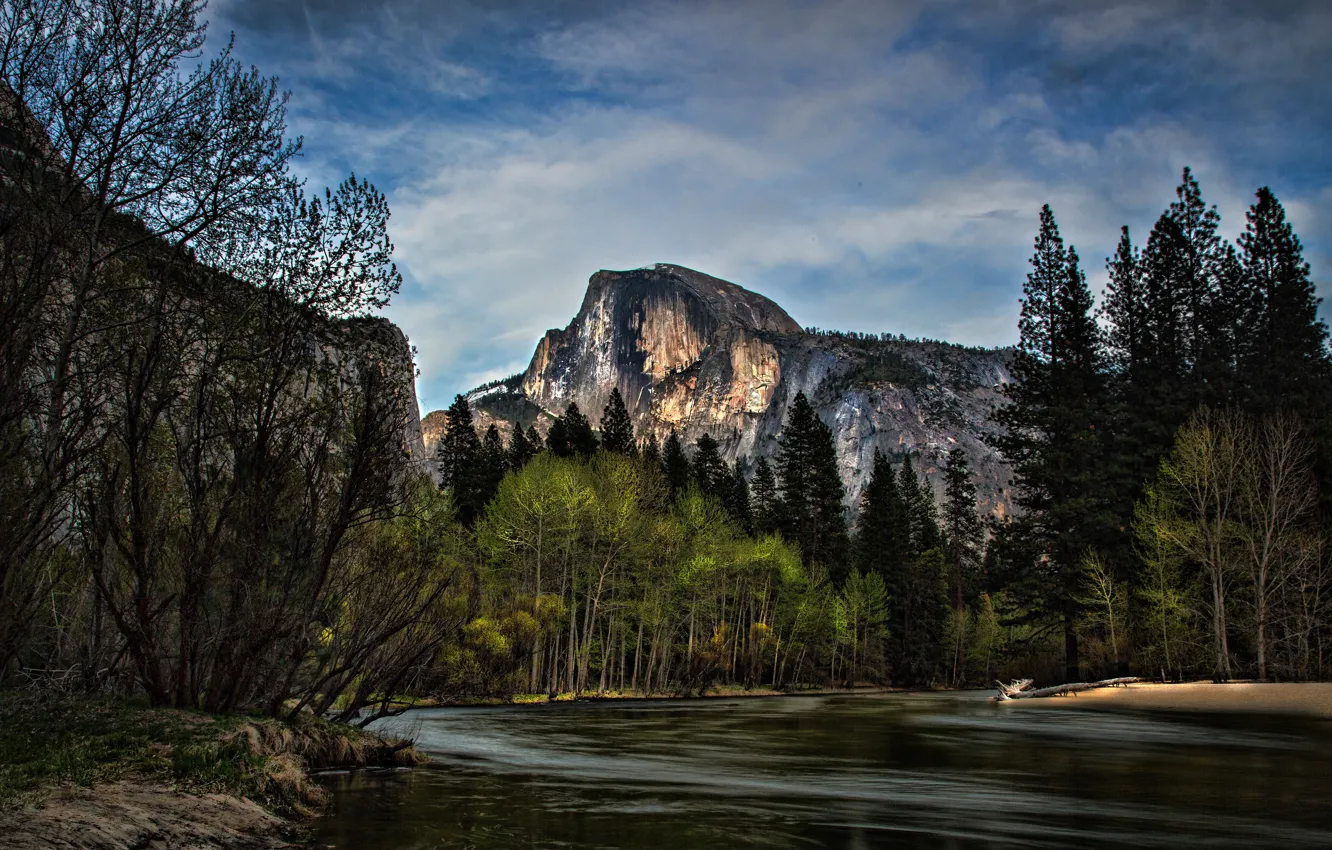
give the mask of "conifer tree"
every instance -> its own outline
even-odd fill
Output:
[[[861,574],[877,573],[884,579],[890,598],[899,595],[902,587],[902,570],[909,553],[910,533],[905,521],[905,510],[898,493],[895,473],[889,459],[876,448],[870,477],[862,496],[854,540],[853,564]]]
[[[436,449],[436,459],[441,489],[451,491],[459,520],[470,526],[485,505],[487,485],[486,477],[482,464],[483,446],[477,435],[467,399],[460,393],[446,412],[444,432]]]
[[[803,392],[798,392],[792,403],[785,426],[779,438],[776,475],[780,496],[780,525],[785,537],[798,545],[806,562],[823,564],[834,582],[840,582],[846,571],[846,551],[848,546],[843,502],[845,490],[840,478],[831,429],[819,419]]]
[[[945,484],[942,527],[945,561],[950,573],[950,591],[955,610],[962,610],[978,590],[977,579],[982,538],[982,525],[976,509],[976,489],[966,455],[962,449],[956,448],[949,452],[945,475]]]
[[[601,429],[601,443],[604,450],[632,457],[636,450],[633,425],[622,396],[618,388],[613,388],[604,410],[600,425]]]
[[[780,505],[776,482],[772,468],[767,459],[760,456],[755,465],[755,471],[751,493],[751,507],[754,532],[761,535],[775,533],[780,529],[779,513]]]
[[[508,456],[502,438],[496,425],[492,423],[488,426],[482,439],[482,447],[480,456],[481,476],[483,480],[482,505],[488,504],[495,495],[508,467]]]
[[[650,433],[643,443],[641,449],[641,456],[646,466],[653,467],[660,467],[662,461],[661,448],[654,434]]]
[[[518,470],[523,468],[527,463],[540,449],[540,442],[534,445],[516,419],[512,424],[511,435],[506,460],[507,469]]]
[[[536,427],[535,422],[527,428],[526,437],[527,443],[531,456],[535,457],[545,446],[545,442]]]
[[[673,499],[687,488],[691,475],[690,465],[677,432],[673,428],[665,443],[662,453],[662,471]]]
[[[1152,403],[1153,359],[1145,262],[1131,240],[1129,229],[1125,225],[1114,257],[1105,261],[1109,279],[1101,312],[1106,324],[1105,340],[1109,399],[1105,483],[1116,540],[1110,547],[1116,561],[1125,562],[1131,555],[1126,549],[1131,536],[1128,532],[1135,503],[1141,496],[1145,482],[1153,476],[1157,458],[1153,447],[1161,444],[1160,426],[1153,422],[1157,410]]]
[[[1074,250],[1065,247],[1049,205],[1044,206],[1030,272],[1025,283],[1019,324],[1020,338],[1011,368],[1015,380],[1003,388],[1008,403],[996,411],[996,420],[1006,429],[994,442],[1015,469],[1015,502],[1023,511],[1005,530],[1024,538],[1032,558],[1028,579],[1022,586],[1029,603],[1064,621],[1066,677],[1076,679],[1079,663],[1077,631],[1080,560],[1086,549],[1102,538],[1107,524],[1101,499],[1101,446],[1096,426],[1104,421],[1104,378],[1098,332],[1091,314],[1092,300]]]
[[[723,498],[723,505],[735,521],[746,533],[753,534],[755,530],[753,520],[749,486],[744,473],[740,459],[738,457],[730,471],[730,481]]]
[[[910,534],[908,551],[911,557],[917,557],[931,549],[939,547],[941,542],[939,524],[932,490],[928,482],[919,477],[915,471],[910,454],[904,457],[899,472],[897,491],[905,509]]]
[[[1263,186],[1248,211],[1246,229],[1239,239],[1242,268],[1242,344],[1238,360],[1249,409],[1261,415],[1284,410],[1294,412],[1307,421],[1319,419],[1328,376],[1327,327],[1317,316],[1319,302],[1299,238],[1286,219],[1284,208],[1269,188]]]
[[[1170,204],[1167,214],[1178,228],[1184,252],[1176,267],[1177,276],[1173,283],[1180,295],[1188,320],[1185,336],[1193,386],[1200,402],[1214,406],[1230,404],[1233,389],[1234,301],[1233,287],[1236,282],[1227,274],[1226,247],[1218,233],[1220,218],[1215,205],[1209,206],[1203,201],[1199,185],[1187,166],[1176,190],[1177,200]]]
[[[557,456],[566,457],[580,456],[589,457],[597,451],[597,440],[589,421],[580,411],[576,402],[571,402],[563,415],[556,419],[547,435],[547,445]]]
[[[704,434],[697,437],[695,454],[691,466],[691,476],[701,491],[705,494],[724,501],[726,491],[731,485],[731,474],[720,454],[718,443],[710,435]]]

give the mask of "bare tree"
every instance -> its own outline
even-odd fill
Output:
[[[1317,490],[1312,471],[1312,448],[1298,421],[1289,415],[1277,414],[1264,420],[1258,428],[1243,428],[1240,432],[1247,438],[1239,460],[1243,521],[1236,526],[1243,546],[1253,596],[1255,641],[1259,679],[1267,679],[1272,599],[1311,553],[1306,534],[1317,500]]]

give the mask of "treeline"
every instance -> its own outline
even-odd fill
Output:
[[[725,463],[716,440],[704,433],[688,448],[674,431],[660,445],[653,435],[638,441],[618,388],[605,407],[597,431],[574,402],[551,425],[545,438],[512,423],[507,445],[496,425],[477,431],[466,397],[456,396],[435,454],[442,483],[476,542],[483,612],[430,681],[436,694],[605,691],[694,692],[716,683],[786,687],[864,682],[959,683],[989,677],[1002,661],[1002,636],[997,613],[976,581],[981,562],[982,527],[965,458],[959,450],[950,456],[946,508],[940,517],[932,491],[906,456],[898,467],[879,454],[855,535],[849,535],[832,435],[802,393],[793,400],[775,461]]]
[[[831,432],[801,394],[788,410],[775,460],[723,462],[716,441],[705,434],[688,447],[676,435],[637,442],[618,391],[612,394],[598,432],[573,404],[546,434],[514,429],[508,445],[494,427],[478,436],[461,396],[451,410],[440,459],[463,522],[485,528],[508,469],[521,476],[527,459],[540,451],[589,462],[603,451],[631,458],[648,491],[664,497],[635,504],[657,516],[676,516],[683,500],[703,498],[723,514],[737,540],[781,539],[798,553],[804,570],[825,578],[835,612],[822,641],[809,644],[809,681],[865,680],[948,685],[986,682],[1000,668],[1066,680],[1128,672],[1175,677],[1326,678],[1332,631],[1332,566],[1323,530],[1331,491],[1326,333],[1300,244],[1271,190],[1260,189],[1236,246],[1218,237],[1219,216],[1186,168],[1181,187],[1140,251],[1123,230],[1103,305],[1096,309],[1076,252],[1062,242],[1052,211],[1044,208],[1022,306],[1019,341],[992,445],[1014,466],[1009,516],[982,521],[965,455],[953,450],[943,471],[942,499],[916,474],[911,456],[877,457],[862,502],[847,513]],[[675,641],[638,643],[638,629],[657,635],[641,608],[620,599],[604,608],[574,578],[554,592],[563,605],[541,609],[566,630],[579,610],[585,618],[561,640],[565,652],[589,651],[588,671],[599,682],[600,658],[633,666],[644,653],[691,683],[700,616],[736,660],[745,656],[753,629],[774,635],[773,607],[722,601],[702,615],[692,607],[714,599],[689,595],[673,602],[690,629],[665,627]],[[554,659],[550,634],[535,651],[530,686],[587,685]],[[633,566],[613,571],[616,590],[643,581]],[[778,683],[785,674],[768,661],[759,679]],[[754,674],[720,666],[717,676],[738,681]],[[527,580],[528,594],[553,593]]]
[[[312,197],[289,170],[300,145],[285,135],[285,97],[274,81],[236,63],[227,48],[207,59],[199,0],[15,0],[0,9],[0,498],[0,685],[144,694],[153,704],[288,715],[307,710],[352,718],[361,704],[396,688],[469,616],[455,596],[466,581],[447,503],[411,472],[404,427],[413,418],[411,351],[387,322],[361,318],[387,303],[401,284],[385,229],[389,211],[380,192],[355,177]]]
[[[1064,245],[1050,207],[1044,207],[1022,302],[1020,336],[995,445],[1014,465],[1015,516],[998,527],[988,581],[1004,587],[1028,621],[1060,634],[1066,679],[1075,679],[1087,662],[1159,675],[1302,679],[1327,677],[1332,636],[1332,592],[1325,532],[1332,492],[1327,334],[1301,245],[1272,190],[1259,188],[1236,245],[1220,238],[1218,210],[1204,203],[1196,178],[1186,168],[1174,201],[1159,217],[1141,250],[1123,227],[1116,254],[1105,262],[1110,281],[1100,307],[1095,306],[1074,248]]]

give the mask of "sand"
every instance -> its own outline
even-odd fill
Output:
[[[1207,682],[1174,684],[1140,683],[1098,689],[1067,696],[1006,702],[1005,705],[1034,705],[1094,709],[1131,709],[1215,713],[1251,713],[1289,715],[1332,719],[1332,683],[1284,683],[1236,682],[1221,684]]]

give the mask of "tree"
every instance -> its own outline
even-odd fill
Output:
[[[754,527],[749,488],[740,459],[737,459],[729,471],[729,480],[723,494],[723,505],[742,530],[749,534],[754,534]]]
[[[780,499],[774,474],[766,458],[760,456],[755,465],[755,471],[751,493],[752,514],[755,533],[761,535],[775,533],[780,529]]]
[[[508,467],[507,462],[508,456],[502,438],[496,425],[492,423],[487,428],[483,438],[479,458],[484,482],[482,498],[485,505],[494,497]]]
[[[1257,191],[1257,200],[1248,210],[1246,230],[1240,237],[1243,290],[1240,300],[1239,369],[1250,408],[1260,415],[1286,410],[1308,419],[1322,417],[1328,377],[1327,327],[1316,314],[1322,299],[1317,298],[1308,263],[1304,261],[1301,243],[1286,219],[1284,209],[1270,189],[1263,187]]]
[[[1033,602],[1044,602],[1063,622],[1067,679],[1077,680],[1079,660],[1076,627],[1080,607],[1075,598],[1082,552],[1102,538],[1107,524],[1101,499],[1101,442],[1096,426],[1104,421],[1104,373],[1097,328],[1091,316],[1092,300],[1074,250],[1065,247],[1049,205],[1042,209],[1040,227],[1022,301],[1019,342],[1012,365],[1014,381],[1003,388],[1007,403],[994,414],[1005,431],[993,441],[1016,470],[1014,500],[1024,513],[1005,528],[1005,533],[1018,535],[1032,554],[1030,579],[1024,588]]]
[[[511,427],[511,435],[505,464],[508,469],[519,470],[526,465],[539,450],[541,446],[540,441],[534,444],[523,430],[519,421],[515,420]]]
[[[964,451],[960,448],[949,451],[945,475],[943,523],[943,535],[945,558],[951,572],[950,582],[955,609],[962,609],[976,590],[976,572],[979,566],[983,528],[976,507],[976,489]]]
[[[536,427],[535,422],[527,428],[526,434],[527,444],[534,458],[541,451],[546,444]]]
[[[831,429],[818,418],[803,392],[798,392],[793,401],[779,441],[776,476],[780,497],[780,522],[784,536],[798,545],[806,562],[824,564],[835,584],[839,582],[846,569],[847,536],[843,500],[846,492],[840,478]]]
[[[1122,584],[1115,577],[1113,572],[1103,559],[1093,550],[1089,550],[1084,556],[1082,564],[1083,588],[1077,601],[1093,614],[1094,621],[1104,626],[1111,649],[1115,675],[1124,675],[1119,648],[1119,638],[1123,635],[1127,612],[1127,594]]]
[[[895,473],[888,458],[875,448],[872,471],[862,497],[853,546],[855,567],[862,573],[877,573],[885,578],[890,596],[901,594],[903,566],[910,555],[910,531],[906,508],[899,495]]]
[[[662,453],[662,470],[668,486],[672,500],[687,488],[691,475],[690,463],[684,452],[682,444],[676,432],[673,428],[665,443]]]
[[[5,213],[0,233],[0,474],[5,482],[0,513],[0,679],[27,639],[31,617],[60,575],[57,552],[80,482],[107,431],[96,422],[110,400],[104,380],[118,365],[119,353],[108,347],[107,331],[123,321],[148,321],[126,309],[145,306],[137,294],[157,288],[139,273],[148,253],[162,261],[170,245],[182,254],[205,250],[237,230],[260,231],[274,204],[292,183],[287,168],[300,143],[285,140],[285,96],[272,80],[232,60],[229,47],[206,61],[199,2],[101,2],[6,3],[0,14],[0,117],[5,127],[0,175]],[[181,60],[196,68],[182,76]]]
[[[691,466],[691,474],[700,491],[725,503],[728,491],[731,485],[731,472],[720,455],[718,443],[709,435],[703,434],[697,437],[695,454]]]
[[[899,472],[897,491],[905,509],[907,524],[910,532],[908,553],[914,558],[929,550],[940,547],[942,542],[932,489],[927,481],[919,477],[915,470],[909,453],[903,459]]]
[[[642,441],[642,445],[640,451],[644,464],[649,467],[656,467],[660,468],[662,461],[662,457],[661,448],[654,434],[649,434],[647,438]]]
[[[487,502],[487,471],[483,465],[484,451],[481,441],[477,436],[469,405],[465,396],[458,394],[446,413],[444,431],[436,448],[436,462],[440,477],[440,489],[451,491],[459,520],[465,525],[471,525]]]
[[[601,444],[605,450],[631,457],[636,451],[633,425],[622,396],[618,388],[613,388],[605,407],[601,421]]]
[[[1239,491],[1244,520],[1238,529],[1248,568],[1253,600],[1258,679],[1267,680],[1269,671],[1273,600],[1278,597],[1285,583],[1300,572],[1301,562],[1310,557],[1309,533],[1317,504],[1317,490],[1312,471],[1312,447],[1299,422],[1289,414],[1273,414],[1249,432]]]
[[[1224,682],[1231,677],[1231,655],[1229,637],[1228,598],[1237,564],[1236,530],[1241,518],[1244,469],[1249,444],[1247,423],[1235,413],[1217,413],[1203,407],[1182,427],[1170,453],[1161,463],[1151,505],[1156,515],[1143,518],[1165,544],[1202,568],[1210,596],[1214,676]]]
[[[563,415],[556,419],[547,435],[546,444],[557,456],[564,457],[580,456],[589,458],[597,449],[598,443],[589,421],[580,411],[576,402],[570,402]]]

